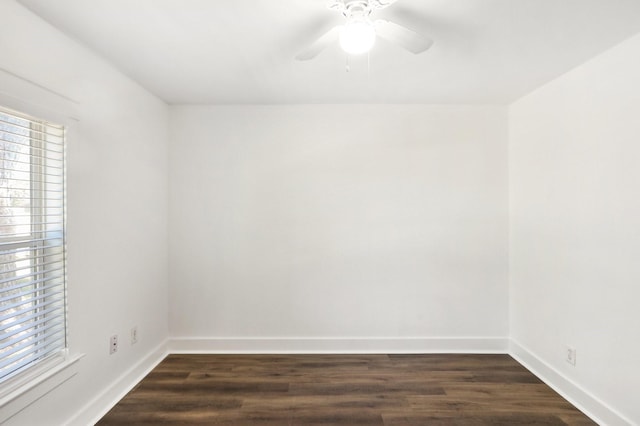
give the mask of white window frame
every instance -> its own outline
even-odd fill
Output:
[[[66,324],[67,348],[56,356],[46,360],[16,376],[0,384],[0,425],[39,399],[75,376],[80,371],[79,361],[85,355],[73,351],[68,326]],[[72,100],[6,71],[0,68],[0,105],[10,109],[65,126],[67,140],[74,140],[77,122],[78,104]],[[66,208],[66,198],[64,202]]]

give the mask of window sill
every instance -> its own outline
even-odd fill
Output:
[[[53,361],[44,365],[24,379],[22,383],[8,393],[0,396],[0,424],[1,424],[77,374],[79,369],[78,362],[84,355],[80,354]]]

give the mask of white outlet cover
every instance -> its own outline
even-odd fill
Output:
[[[114,354],[118,349],[118,339],[117,335],[113,335],[110,339],[110,354]]]
[[[566,361],[570,364],[574,366],[576,365],[576,359],[577,353],[575,348],[568,346],[566,348]]]

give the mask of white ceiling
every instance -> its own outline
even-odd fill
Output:
[[[60,29],[99,53],[150,91],[171,104],[302,103],[438,103],[501,104],[509,103],[544,83],[640,31],[640,0],[401,0],[373,16],[395,21],[434,39],[436,44],[428,51],[417,56],[379,39],[370,56],[369,69],[366,57],[351,58],[351,72],[345,72],[346,57],[336,44],[309,62],[294,61],[293,57],[325,31],[342,22],[342,15],[326,10],[326,0],[18,0],[24,5]]]

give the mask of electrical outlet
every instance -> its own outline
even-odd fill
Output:
[[[134,326],[130,331],[131,343],[132,345],[138,342],[138,333],[137,326]]]
[[[116,335],[112,335],[110,339],[110,354],[114,354],[118,349],[118,336]]]
[[[577,352],[576,354],[576,349],[568,346],[566,348],[566,361],[570,364],[574,366],[576,365],[576,358]]]

